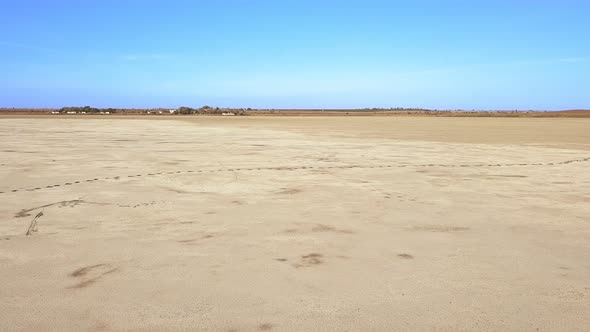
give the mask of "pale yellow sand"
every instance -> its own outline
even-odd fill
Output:
[[[72,119],[0,118],[0,331],[121,331],[208,330],[212,331],[409,330],[443,330],[586,331],[590,322],[590,119],[364,118],[179,118],[172,120]],[[40,211],[36,233],[24,236],[30,223]]]

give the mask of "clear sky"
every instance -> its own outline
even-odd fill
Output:
[[[164,107],[213,105],[217,106],[277,108],[416,107],[447,109],[553,109],[590,108],[590,1],[554,0],[387,1],[255,0],[182,1],[118,0],[0,0],[0,107],[52,107],[89,105],[100,107]]]

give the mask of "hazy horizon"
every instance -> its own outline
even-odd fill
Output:
[[[18,111],[23,110],[58,110],[66,108],[82,108],[86,107],[97,108],[103,110],[107,110],[111,109],[116,110],[165,110],[178,109],[181,107],[189,107],[195,109],[199,109],[205,106],[212,108],[232,110],[273,111],[273,110],[280,111],[411,111],[455,112],[546,112],[573,111],[590,111],[590,108],[562,109],[553,110],[545,109],[442,109],[433,109],[414,107],[381,107],[339,108],[317,108],[312,107],[304,108],[255,108],[244,106],[225,106],[209,105],[197,106],[193,105],[167,106],[141,107],[120,107],[114,106],[96,107],[92,105],[66,105],[68,106],[45,107],[9,107],[1,106],[0,110],[14,110]]]

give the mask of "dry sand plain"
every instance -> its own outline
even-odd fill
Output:
[[[190,331],[437,330],[587,331],[590,324],[590,119],[388,118],[202,118],[132,119],[110,118],[6,118],[0,118],[0,331]],[[30,223],[40,211],[35,234],[24,236]]]

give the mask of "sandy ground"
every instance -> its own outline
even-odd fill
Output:
[[[225,331],[398,330],[587,331],[590,324],[590,119],[364,118],[197,118],[157,120],[135,119],[2,118],[0,126],[0,331],[135,331],[196,330]],[[40,212],[35,233],[24,235],[35,216]]]

